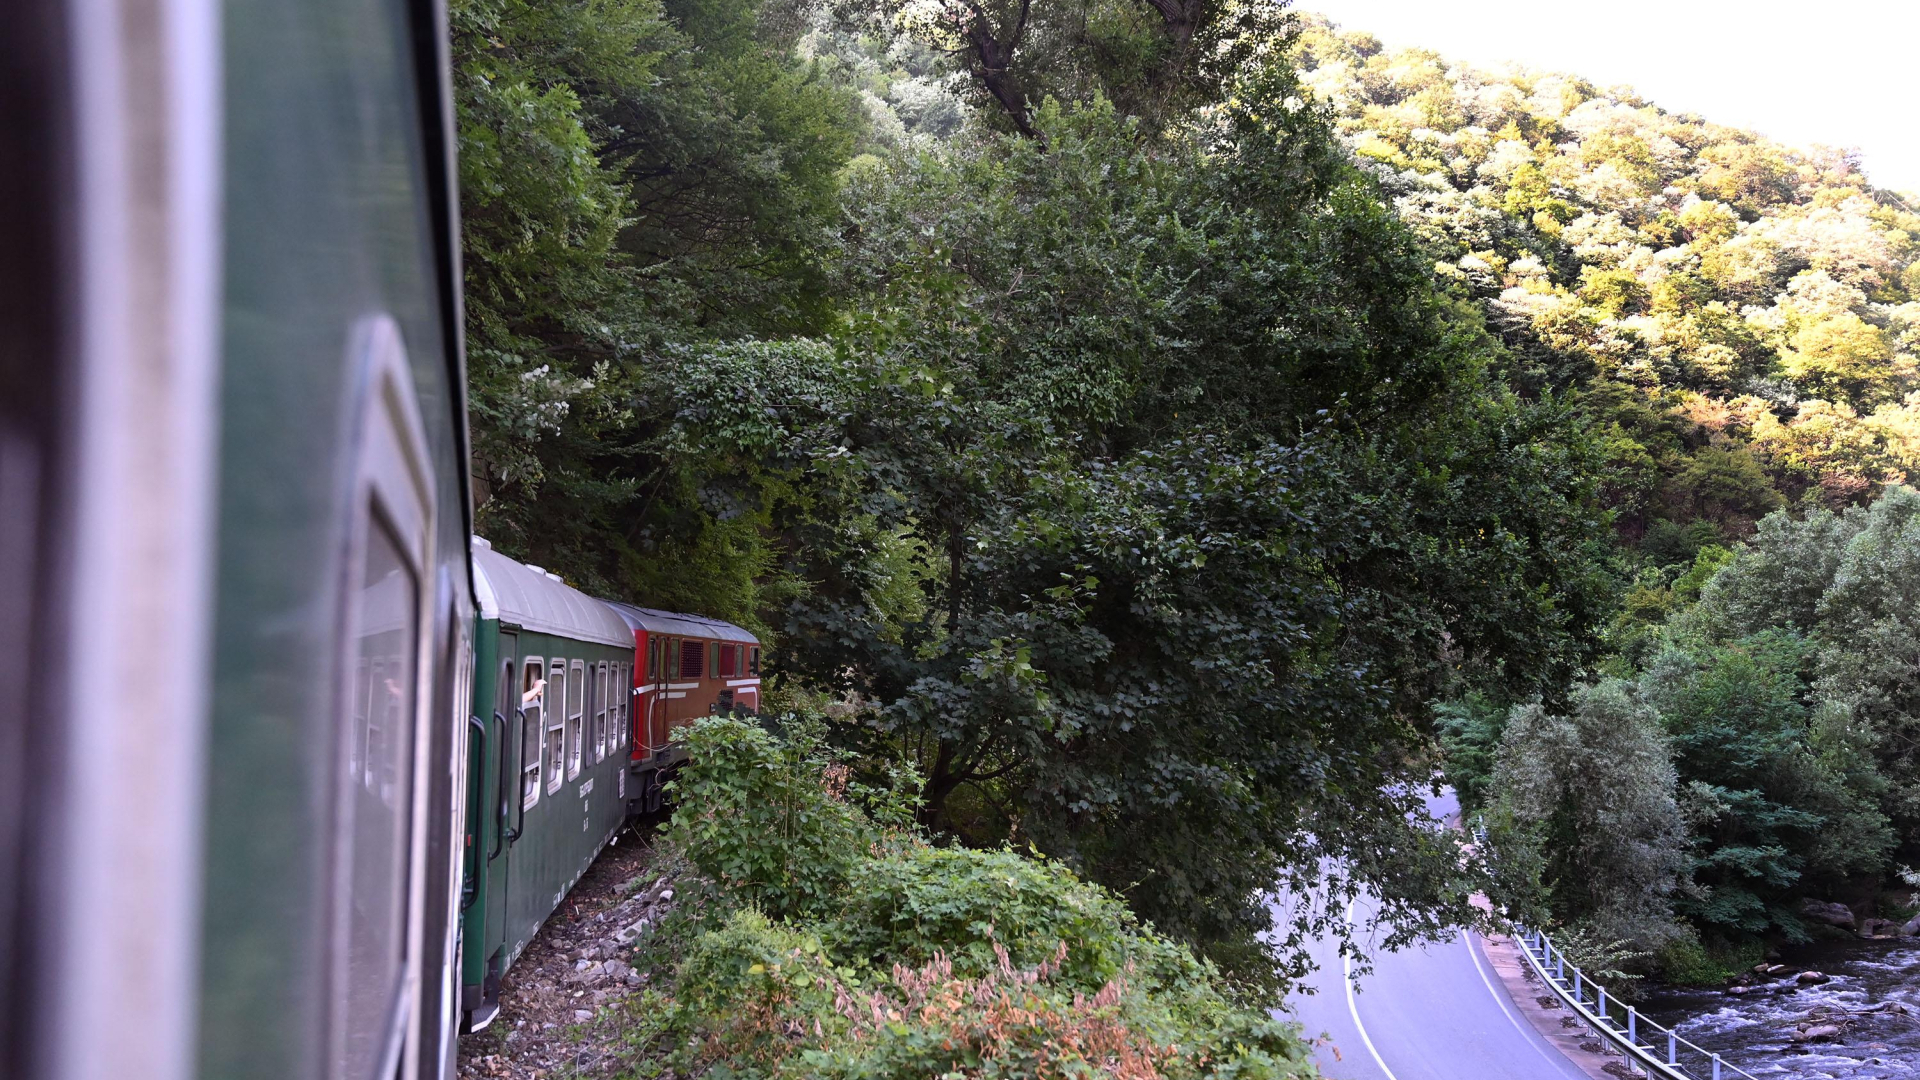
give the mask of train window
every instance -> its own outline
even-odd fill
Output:
[[[597,665],[595,676],[596,693],[593,714],[593,743],[594,751],[593,760],[596,764],[606,757],[606,740],[607,710],[610,700],[608,690],[608,665],[604,662]]]
[[[568,751],[567,776],[570,780],[578,776],[582,765],[584,726],[584,697],[587,681],[586,665],[581,661],[572,661],[572,669],[566,733]]]
[[[545,730],[546,786],[549,793],[557,791],[563,781],[567,695],[567,674],[565,660],[554,660],[551,665],[549,675],[549,704]]]
[[[751,649],[749,655],[749,664],[748,675],[756,677],[760,674],[761,651],[760,648],[756,646]]]
[[[369,1073],[384,1051],[387,1033],[381,1023],[392,1006],[406,952],[407,885],[410,863],[416,656],[420,618],[419,586],[403,547],[383,521],[375,519],[369,527],[358,595],[356,686],[354,690],[345,831],[349,845],[343,867],[355,908],[346,928],[345,982],[347,1051],[350,1060],[367,1063]]]
[[[521,689],[521,708],[526,715],[521,731],[521,792],[523,808],[531,808],[540,799],[541,751],[544,730],[543,723],[546,684],[542,677],[544,665],[540,658],[529,658],[525,661]]]
[[[702,642],[691,640],[682,640],[680,648],[679,678],[684,679],[700,679],[705,669],[705,659],[706,649]]]
[[[657,638],[650,638],[646,675],[649,682],[659,681],[660,676],[662,645],[662,640]]]
[[[317,1004],[324,1028],[315,1073],[347,1080],[377,1080],[395,1075],[414,1037],[407,1022],[414,997],[408,987],[421,985],[420,958],[410,927],[419,926],[428,829],[419,829],[416,808],[428,804],[420,785],[433,776],[417,753],[417,740],[426,733],[429,677],[422,670],[434,589],[427,575],[435,530],[435,480],[400,332],[392,319],[377,315],[355,324],[348,349],[356,367],[355,443],[339,572],[338,668],[342,677],[326,736],[335,748],[328,763],[326,870],[315,891],[330,924],[314,955],[325,958]]]

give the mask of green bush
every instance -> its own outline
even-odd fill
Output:
[[[758,727],[728,718],[708,717],[674,733],[689,751],[690,761],[671,785],[678,804],[667,839],[700,873],[741,902],[757,905],[773,916],[827,912],[857,864],[879,837],[878,829],[844,799],[848,771],[823,750],[810,724],[788,717],[792,737],[783,740]]]
[[[694,757],[679,781],[672,847],[709,885],[707,915],[669,918],[650,955],[673,957],[669,986],[630,1002],[625,1022],[628,1074],[851,1080],[920,1080],[924,1078],[1279,1078],[1311,1075],[1310,1054],[1296,1027],[1231,1001],[1214,969],[1140,922],[1118,897],[1057,863],[1013,852],[934,848],[900,827],[902,800],[849,783],[846,765],[821,749],[816,726],[788,721],[784,738],[735,720],[700,720],[684,737]]]
[[[990,851],[922,846],[892,858],[868,861],[856,870],[844,905],[832,922],[832,934],[849,954],[873,962],[925,964],[943,952],[961,976],[978,977],[998,967],[1000,949],[1019,967],[1045,963],[1063,942],[1070,945],[1059,974],[1063,984],[1091,993],[1131,968],[1134,978],[1160,987],[1203,982],[1205,972],[1186,950],[1142,928],[1131,911],[1112,892],[1081,880],[1063,864],[1006,850]]]
[[[1669,943],[1654,958],[1655,967],[1662,979],[1670,984],[1692,986],[1721,986],[1762,961],[1765,956],[1765,945],[1758,941],[1747,941],[1737,945],[1722,945],[1710,947],[1692,936]]]
[[[711,1076],[859,1080],[920,1080],[927,1077],[1006,1078],[1276,1078],[1309,1076],[1308,1050],[1293,1026],[1229,1004],[1200,977],[1176,991],[1156,990],[1127,967],[1089,993],[1064,972],[1073,949],[1063,943],[1037,964],[1016,964],[1004,950],[978,974],[966,974],[939,949],[921,964],[895,963],[885,975],[835,955],[833,941],[806,924],[779,923],[748,907],[694,940],[676,974],[676,993],[670,998],[649,998],[646,1005],[667,1015],[644,1020],[677,1071]]]

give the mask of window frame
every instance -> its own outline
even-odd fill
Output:
[[[759,677],[761,670],[761,648],[757,644],[750,647],[749,653],[748,674],[751,677]]]
[[[567,697],[567,659],[561,657],[549,660],[547,691],[548,707],[544,718],[543,739],[543,758],[549,767],[544,775],[546,791],[550,794],[557,793],[565,781],[565,732]],[[559,704],[556,710],[551,703],[557,698]]]
[[[436,482],[402,333],[393,318],[381,313],[362,319],[352,327],[348,349],[359,374],[353,409],[355,455],[345,498],[339,560],[334,565],[339,616],[334,653],[337,674],[349,680],[358,674],[354,643],[364,638],[363,584],[377,531],[382,531],[412,584],[410,686],[393,713],[393,737],[409,741],[403,775],[392,776],[393,789],[381,799],[403,810],[395,836],[399,898],[398,955],[384,1011],[366,988],[355,989],[354,956],[367,939],[357,936],[379,916],[362,912],[356,898],[382,889],[378,879],[362,879],[354,785],[350,698],[333,698],[329,741],[326,867],[315,892],[325,908],[324,964],[319,1003],[325,1017],[319,1068],[330,1076],[353,1064],[361,1049],[372,1047],[373,1075],[391,1075],[417,1042],[407,1019],[427,949],[429,833],[445,824],[429,820],[436,765],[431,747],[436,725],[435,600],[441,589],[435,578]],[[334,693],[353,693],[342,685]]]
[[[580,777],[583,762],[587,689],[589,685],[589,668],[585,661],[573,658],[570,662],[570,677],[573,681],[568,688],[566,728],[567,763],[566,778],[570,781]]]
[[[546,695],[547,685],[542,684],[539,695],[531,705],[525,703],[525,695],[532,689],[526,686],[525,675],[529,668],[534,674],[536,683],[544,680],[547,673],[547,662],[542,656],[525,656],[518,668],[521,674],[519,696],[522,702],[517,708],[523,713],[530,708],[539,710],[537,715],[522,722],[516,713],[518,743],[521,810],[531,809],[539,803],[543,786],[542,777],[545,737]],[[531,729],[534,735],[534,754],[531,762],[527,761],[526,747],[527,724],[531,724]],[[532,780],[531,788],[527,784],[529,772]]]
[[[593,745],[595,750],[593,761],[596,765],[605,760],[606,754],[607,710],[609,703],[609,664],[601,660],[596,666],[594,682],[597,692],[592,711],[594,731]]]

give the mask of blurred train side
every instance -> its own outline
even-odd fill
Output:
[[[454,975],[473,620],[457,260],[443,12],[433,3],[392,0],[15,0],[0,36],[0,210],[9,231],[0,262],[0,653],[15,701],[0,716],[0,1075],[28,1080],[238,1078],[380,1080],[451,1075],[458,1004]]]

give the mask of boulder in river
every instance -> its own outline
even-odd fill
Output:
[[[1809,898],[1803,901],[1800,913],[1804,918],[1842,929],[1851,930],[1855,928],[1855,919],[1853,913],[1846,905],[1835,902],[1826,902]]]
[[[1819,1023],[1797,1030],[1791,1037],[1792,1042],[1808,1042],[1829,1040],[1837,1036],[1843,1031],[1842,1025],[1835,1023]]]
[[[1901,925],[1889,919],[1870,917],[1861,921],[1858,932],[1862,938],[1890,938],[1898,935],[1901,930]]]
[[[1920,915],[1917,915],[1901,926],[1900,933],[1904,936],[1912,937],[1915,936],[1920,936]]]
[[[1830,976],[1818,971],[1810,970],[1801,972],[1794,978],[1799,985],[1811,985],[1822,984],[1830,981]]]

